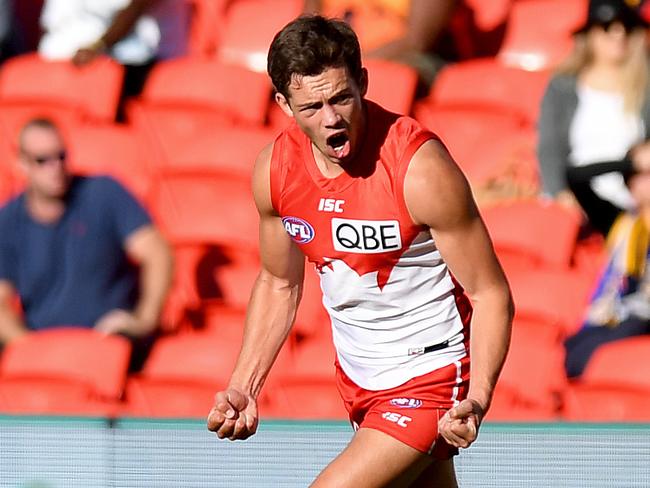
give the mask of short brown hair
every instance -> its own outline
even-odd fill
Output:
[[[268,73],[276,90],[288,99],[288,87],[293,76],[313,76],[322,73],[326,68],[337,67],[345,67],[353,79],[360,85],[362,78],[361,50],[357,36],[347,23],[337,19],[329,19],[318,15],[300,16],[291,22],[275,35],[269,50],[267,68]]]
[[[19,133],[18,142],[18,149],[22,152],[24,149],[23,143],[25,134],[28,130],[32,128],[49,129],[55,132],[61,136],[61,131],[55,122],[51,119],[44,117],[37,117],[30,120],[23,125]]]

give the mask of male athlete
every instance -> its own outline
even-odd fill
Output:
[[[320,275],[325,305],[331,317],[337,359],[336,364],[338,386],[356,432],[349,446],[321,473],[311,486],[321,488],[407,486],[456,487],[452,458],[458,447],[468,447],[476,438],[508,348],[513,307],[509,289],[463,175],[436,136],[412,119],[390,113],[364,98],[367,87],[367,72],[361,65],[359,46],[355,35],[345,23],[316,16],[295,19],[276,35],[269,52],[268,70],[277,92],[276,101],[293,122],[257,159],[253,177],[254,198],[260,214],[260,243],[262,267],[251,297],[242,349],[227,390],[217,393],[207,426],[221,438],[244,439],[255,433],[258,422],[256,401],[266,376],[291,327],[301,295],[305,254]]]

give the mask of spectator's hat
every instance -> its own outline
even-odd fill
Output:
[[[622,23],[626,30],[630,31],[636,28],[648,28],[649,24],[643,19],[632,5],[640,3],[630,0],[590,0],[588,10],[587,18],[584,24],[573,33],[578,34],[587,32],[592,26],[603,26],[607,27],[613,23],[618,22]]]

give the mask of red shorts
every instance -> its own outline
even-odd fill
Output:
[[[394,388],[378,391],[364,390],[350,380],[337,363],[337,385],[352,424],[354,428],[371,428],[383,432],[412,447],[437,459],[449,459],[458,453],[458,449],[446,443],[438,431],[438,422],[441,416],[458,402],[466,397],[469,381],[469,357],[465,356],[462,360],[427,374],[413,378],[404,384]]]

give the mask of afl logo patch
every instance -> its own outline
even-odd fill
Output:
[[[415,409],[420,407],[423,403],[421,400],[412,398],[394,398],[390,400],[390,404],[396,407],[401,408]]]
[[[282,217],[282,222],[286,231],[297,244],[305,244],[314,239],[315,232],[312,226],[306,221],[300,218],[291,216]]]

